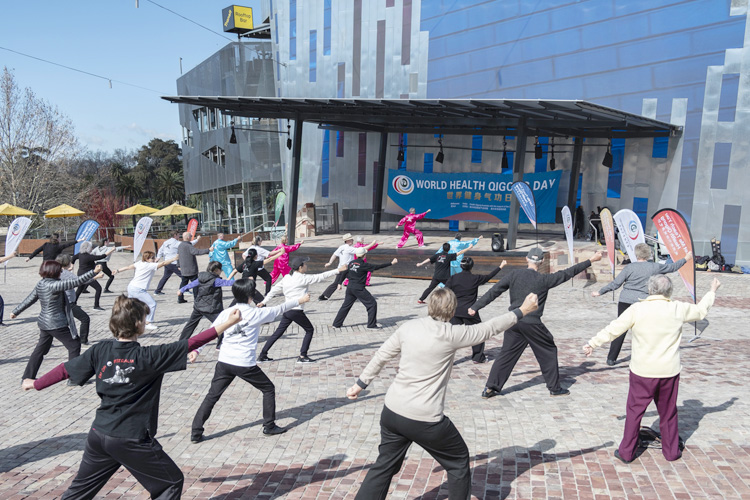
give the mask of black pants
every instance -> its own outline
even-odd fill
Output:
[[[4,312],[4,301],[1,295],[0,298],[0,324],[3,324]]]
[[[257,273],[257,277],[261,278],[261,279],[265,280],[265,294],[267,295],[270,290],[272,286],[272,278],[269,272],[263,268],[260,268]]]
[[[548,389],[554,391],[560,389],[558,360],[557,359],[557,348],[552,335],[544,325],[519,322],[505,332],[503,344],[500,354],[494,362],[490,372],[486,386],[497,391],[501,391],[516,364],[526,347],[530,345],[539,364]]]
[[[197,279],[197,274],[195,275],[182,275],[181,278],[180,289],[187,285],[189,283]],[[182,294],[181,296],[178,296],[178,303],[182,303],[187,302]]]
[[[424,291],[419,299],[420,301],[424,301],[428,296],[437,286],[437,285],[441,283],[444,284],[447,279],[438,279],[433,277],[429,285]]]
[[[100,299],[102,292],[102,288],[96,280],[92,280],[87,283],[79,286],[76,291],[76,302],[80,296],[87,287],[90,286],[95,290],[94,307],[100,307]]]
[[[110,269],[107,264],[107,262],[100,262],[99,265],[101,265],[101,272],[108,276],[108,279],[104,288],[104,291],[109,291],[109,288],[114,279],[114,275]]]
[[[158,283],[154,293],[158,293],[162,292],[163,288],[170,277],[175,274],[182,279],[182,276],[180,271],[178,265],[174,263],[171,263],[164,266],[164,272],[162,277]],[[181,285],[181,287],[185,285]]]
[[[61,498],[66,500],[93,499],[122,464],[149,493],[152,499],[166,500],[179,499],[182,492],[184,477],[180,469],[164,451],[156,439],[151,438],[139,439],[116,438],[102,434],[92,428],[88,435],[79,471],[68,489]]]
[[[193,309],[190,317],[183,329],[179,339],[182,340],[189,339],[193,334],[197,326],[202,318],[206,318],[212,323],[215,321],[219,314],[220,313],[203,313]]]
[[[487,357],[484,354],[485,343],[483,342],[477,345],[472,346],[472,361],[479,363],[483,363]],[[470,318],[456,317],[451,318],[450,323],[453,325],[473,325],[481,323],[481,319],[477,313],[474,317]]]
[[[625,339],[627,332],[624,334],[619,336],[610,343],[610,347],[607,359],[612,361],[616,361],[618,357]],[[633,304],[629,304],[631,303],[618,302],[618,317]]]
[[[191,434],[193,438],[202,437],[204,430],[204,424],[210,416],[213,408],[234,379],[238,377],[262,392],[263,396],[263,424],[264,428],[272,427],[275,423],[275,386],[267,376],[258,366],[246,367],[237,366],[221,362],[217,362],[210,388],[195,416],[193,421]]]
[[[469,455],[468,448],[459,432],[447,416],[443,416],[440,422],[424,422],[408,419],[384,407],[381,416],[381,441],[378,458],[370,469],[355,498],[358,500],[385,499],[393,476],[400,470],[405,456],[411,443],[415,442],[431,455],[447,471],[449,498],[465,500],[469,497],[471,482]]]
[[[347,288],[344,301],[333,322],[333,326],[339,328],[341,327],[355,301],[360,300],[367,309],[368,319],[367,327],[372,328],[377,328],[377,303],[374,297],[364,288],[355,288],[351,281]]]
[[[341,273],[341,272],[337,274],[333,282],[325,289],[321,295],[326,298],[330,298],[337,289],[340,284],[346,279],[348,275],[348,271]]]
[[[43,360],[43,358],[50,350],[53,340],[56,339],[61,342],[68,351],[68,361],[80,355],[81,344],[79,339],[74,339],[71,334],[69,327],[65,327],[51,330],[44,330],[40,329],[40,336],[37,344],[29,359],[23,375],[23,379],[35,379]]]
[[[71,308],[73,316],[80,322],[79,335],[79,339],[81,343],[87,343],[89,334],[90,326],[90,317],[81,307],[76,304],[71,304]]]
[[[285,332],[292,322],[298,324],[305,332],[305,336],[303,340],[300,352],[300,356],[307,356],[309,348],[314,332],[314,327],[306,315],[303,310],[293,309],[287,311],[283,314],[279,324],[272,336],[266,342],[260,354],[260,357],[267,356],[269,350],[274,344]]]

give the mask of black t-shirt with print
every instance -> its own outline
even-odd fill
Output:
[[[241,270],[242,274],[242,278],[251,279],[256,279],[259,270],[263,268],[263,260],[258,261],[248,262],[248,260],[245,260],[242,265]]]
[[[450,263],[458,258],[456,253],[451,253],[441,252],[430,257],[430,262],[435,264],[434,279],[444,282],[450,277]]]
[[[157,432],[160,391],[164,373],[186,369],[188,349],[188,340],[183,340],[168,344],[149,346],[145,347],[136,342],[124,342],[113,340],[98,343],[80,356],[65,363],[65,368],[72,382],[79,385],[85,384],[92,376],[96,376],[96,390],[101,399],[101,404],[97,411],[92,427],[105,435],[122,438],[142,439],[155,436]]]

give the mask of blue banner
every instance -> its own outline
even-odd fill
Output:
[[[523,211],[530,223],[536,228],[537,224],[536,205],[534,195],[530,186],[526,182],[518,181],[512,184],[511,189],[516,196]]]
[[[93,220],[85,220],[79,227],[76,234],[76,242],[74,249],[74,253],[78,255],[82,241],[78,241],[80,240],[89,241],[97,231],[99,227],[99,223]]]
[[[428,173],[389,169],[386,212],[403,215],[412,207],[419,213],[432,208],[429,219],[459,220],[508,223],[510,203],[513,195],[511,189],[513,183],[512,174],[464,173]],[[536,223],[554,223],[558,191],[562,170],[542,173],[524,174],[524,182],[528,184],[536,201]],[[519,217],[519,223],[530,223],[529,219],[523,211]]]

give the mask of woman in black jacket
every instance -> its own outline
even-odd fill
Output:
[[[445,284],[445,288],[452,290],[456,296],[457,300],[457,306],[453,317],[451,318],[450,323],[454,325],[471,325],[481,323],[478,313],[474,316],[468,315],[468,310],[477,300],[479,286],[485,284],[496,275],[507,263],[504,259],[501,263],[500,266],[487,275],[475,275],[471,273],[474,263],[470,257],[466,257],[461,263],[461,272],[451,276]],[[472,360],[475,364],[486,363],[492,359],[484,354],[484,342],[472,347]]]
[[[45,243],[34,251],[25,261],[28,262],[41,252],[43,256],[43,261],[54,260],[66,248],[75,244],[77,240],[73,240],[61,243],[59,241],[59,234],[55,233],[50,236],[49,241]]]
[[[73,338],[70,331],[66,309],[66,303],[65,290],[74,288],[92,279],[100,270],[99,266],[73,280],[59,280],[62,269],[61,263],[54,261],[44,261],[40,267],[39,274],[42,278],[36,285],[33,291],[12,311],[11,320],[15,318],[39,299],[41,309],[37,321],[40,331],[39,341],[30,357],[23,375],[22,379],[35,379],[44,357],[48,353],[54,338],[60,341],[68,351],[69,361],[79,355],[81,344],[78,338]]]
[[[92,254],[93,244],[88,241],[84,241],[80,247],[79,253],[73,256],[72,262],[79,261],[78,276],[82,276],[92,270],[98,265],[96,262],[104,257],[99,254]],[[102,292],[102,288],[96,280],[92,280],[79,286],[76,292],[76,302],[89,285],[95,290],[94,307],[95,310],[104,310],[100,305],[100,299]],[[115,251],[114,247],[104,254],[105,257]]]

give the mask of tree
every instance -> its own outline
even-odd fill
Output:
[[[80,151],[71,121],[54,106],[36,97],[30,88],[20,89],[16,83],[13,74],[5,67],[0,78],[0,198],[13,204],[39,213],[60,203],[76,203],[83,198],[80,191],[71,188],[76,184],[70,175],[71,162]]]
[[[121,177],[121,178],[117,185],[117,194],[127,199],[131,203],[136,203],[143,193],[143,185],[138,177],[134,172],[131,172]]]
[[[160,168],[157,175],[157,197],[167,204],[183,201],[185,197],[184,182],[182,171],[174,172],[164,168]]]
[[[172,140],[165,141],[156,138],[149,141],[148,145],[142,146],[136,155],[137,164],[133,170],[133,172],[143,183],[151,204],[153,205],[155,198],[161,201],[169,201],[165,198],[159,199],[157,185],[159,172],[164,171],[178,173],[182,173],[182,167],[181,152],[178,145]]]

